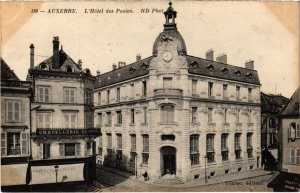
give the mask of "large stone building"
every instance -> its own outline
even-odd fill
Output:
[[[31,88],[31,82],[21,81],[1,57],[0,59],[1,67],[1,184],[2,188],[6,187],[26,184],[26,177],[29,159],[30,159],[30,112]]]
[[[95,174],[95,152],[96,148],[94,139],[99,135],[101,129],[93,128],[93,117],[94,113],[93,104],[93,92],[95,79],[91,74],[89,69],[82,70],[82,62],[75,63],[62,49],[59,49],[59,38],[54,36],[53,43],[53,55],[36,66],[34,64],[34,47],[31,43],[30,50],[30,67],[28,76],[28,80],[32,81],[33,87],[33,98],[31,106],[32,154],[32,160],[30,161],[31,171],[31,184],[53,183],[57,182],[63,182],[82,181],[91,182]],[[58,167],[58,179],[55,179],[55,174],[54,166]]]
[[[164,14],[165,20],[164,28],[154,41],[152,56],[142,59],[138,54],[136,62],[128,65],[119,62],[118,68],[115,64],[112,71],[97,76],[94,89],[95,107],[95,125],[101,127],[102,134],[97,141],[99,152],[98,160],[104,164],[135,172],[139,175],[147,171],[151,179],[157,179],[167,174],[174,175],[185,182],[195,179],[251,170],[260,167],[261,151],[260,143],[261,137],[260,82],[252,60],[247,62],[245,68],[234,66],[227,64],[227,55],[221,55],[214,60],[213,50],[207,51],[205,59],[189,55],[183,38],[177,29],[175,21],[177,14],[171,5]]]

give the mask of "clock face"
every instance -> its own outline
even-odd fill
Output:
[[[163,60],[167,62],[171,61],[173,57],[173,54],[169,51],[165,51],[162,56],[163,56]]]

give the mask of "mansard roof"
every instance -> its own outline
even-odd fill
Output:
[[[300,103],[299,87],[294,93],[287,104],[285,106],[280,114],[280,116],[295,116],[299,117],[300,113],[299,110],[300,112],[299,101]]]
[[[241,67],[231,65],[227,64],[200,58],[193,56],[187,55],[184,57],[186,57],[188,64],[188,69],[189,73],[199,75],[229,80],[260,85],[260,82],[257,71]]]
[[[276,114],[280,112],[287,103],[288,103],[289,99],[281,95],[266,94],[266,93],[261,92],[261,107],[262,113]]]
[[[14,72],[2,58],[3,57],[0,57],[1,69],[1,80],[15,80],[20,81],[20,80]]]
[[[149,66],[151,61],[154,56],[150,56],[150,57],[140,60],[122,67],[116,69],[112,71],[99,75],[96,79],[95,88],[99,88],[111,85],[120,82],[136,78],[145,75],[149,74]]]

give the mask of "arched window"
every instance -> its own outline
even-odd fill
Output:
[[[43,64],[40,66],[41,70],[48,70],[48,66],[45,64]]]
[[[161,122],[167,123],[174,122],[174,106],[172,105],[163,105],[161,108]]]
[[[73,72],[73,71],[72,67],[68,66],[66,68],[67,73],[68,72]]]

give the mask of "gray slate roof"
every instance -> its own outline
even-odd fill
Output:
[[[20,80],[14,72],[2,58],[3,57],[0,57],[1,69],[1,80],[15,80],[20,81]]]
[[[299,87],[294,93],[287,104],[286,105],[283,109],[280,115],[283,116],[297,116],[299,117],[300,110],[299,106],[300,98],[299,91]]]
[[[188,71],[190,74],[194,74],[223,79],[255,84],[260,86],[260,83],[257,71],[227,64],[217,62],[205,59],[187,55],[183,55],[186,57],[188,64]],[[147,75],[149,72],[148,68],[151,61],[155,56],[151,56],[141,60],[117,69],[98,76],[97,77],[95,88],[99,88],[127,80],[139,77],[140,76]]]

